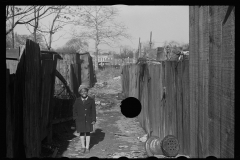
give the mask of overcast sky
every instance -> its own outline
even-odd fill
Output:
[[[134,49],[138,49],[139,36],[142,42],[150,41],[150,33],[152,30],[152,39],[155,43],[155,47],[161,47],[164,41],[169,41],[173,40],[182,43],[189,43],[189,6],[134,6],[118,5],[114,5],[119,9],[120,13],[116,21],[123,22],[128,29],[128,33],[132,36],[132,40],[123,39],[118,45],[129,45]],[[52,47],[56,48],[64,45],[68,39],[69,36],[66,33],[65,38],[61,38],[57,41],[53,43]],[[26,29],[25,25],[17,25],[15,31],[19,34],[29,34],[30,32]],[[113,48],[106,46],[101,46],[99,47],[105,51],[113,50],[118,52],[120,47]],[[90,42],[89,51],[94,51],[94,43]],[[54,34],[56,39],[61,35],[63,35],[64,31]],[[66,26],[63,30],[69,30],[71,26]]]

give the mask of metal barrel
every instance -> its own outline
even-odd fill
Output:
[[[173,157],[177,156],[180,148],[180,146],[176,137],[172,135],[167,135],[162,141],[161,145],[162,151],[164,155],[164,156],[169,157]]]
[[[147,153],[148,156],[161,155],[162,153],[161,143],[161,139],[159,137],[155,136],[151,136],[145,143],[145,149]]]

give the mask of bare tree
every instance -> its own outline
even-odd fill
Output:
[[[14,30],[12,30],[12,48],[16,47],[15,46],[14,43],[15,45],[14,41],[15,43],[14,38]],[[14,15],[14,6],[11,6],[11,13]],[[12,18],[12,27],[14,27],[14,16]]]
[[[130,36],[126,33],[126,29],[127,29],[123,24],[114,22],[116,21],[113,20],[118,16],[119,12],[117,8],[110,6],[85,6],[77,8],[77,15],[80,16],[80,17],[75,25],[80,26],[84,29],[78,34],[75,32],[73,32],[73,35],[77,35],[84,38],[91,39],[95,41],[95,70],[98,70],[98,63],[99,45],[102,44],[106,44],[110,46],[113,46],[113,42],[114,43],[118,42],[121,38],[129,38]],[[86,29],[85,31],[83,30]]]
[[[49,15],[47,13],[49,9],[54,8],[51,6],[13,6],[7,5],[6,8],[6,23],[9,23],[14,17],[14,21],[11,27],[6,30],[6,35],[13,31],[13,30],[17,25],[22,24],[28,24],[35,20],[37,18],[41,19]],[[37,12],[40,13],[35,15],[37,16],[34,16],[34,12],[35,13]],[[13,12],[11,11],[13,8]]]
[[[37,39],[37,32],[42,31],[39,29],[40,25],[39,27],[40,21],[40,19],[42,19],[52,14],[55,9],[58,9],[52,6],[51,7],[47,6],[34,6],[34,20],[30,22],[26,23],[26,26],[31,34],[33,34],[34,38],[33,40],[36,42],[38,42]],[[40,15],[43,13],[41,13],[42,11],[46,13],[47,14],[41,17]],[[29,27],[27,26],[29,26],[33,27],[33,31],[30,31]]]
[[[54,9],[52,9],[53,15],[53,17],[49,25],[50,26],[47,26],[43,24],[41,24],[41,29],[39,29],[39,32],[41,32],[44,38],[46,45],[49,51],[51,48],[52,42],[54,42],[53,37],[54,34],[59,31],[66,25],[70,24],[74,22],[72,15],[70,13],[70,7],[64,6],[59,6]],[[61,35],[56,41],[60,39],[63,35]]]

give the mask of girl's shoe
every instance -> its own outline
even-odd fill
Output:
[[[85,148],[85,153],[89,153],[91,151],[87,148]]]
[[[80,151],[82,153],[84,153],[86,149],[85,148],[81,148]]]

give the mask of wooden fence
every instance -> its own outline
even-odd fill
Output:
[[[186,60],[178,62],[174,61],[168,61],[160,63],[152,63],[152,62],[135,65],[127,65],[123,67],[122,81],[123,85],[123,92],[126,97],[135,97],[139,99],[142,105],[142,110],[138,118],[140,123],[147,133],[153,136],[157,136],[162,139],[169,134],[177,136],[180,144],[180,154],[189,155],[190,138],[189,105],[189,62],[190,61]]]
[[[235,89],[234,73],[235,69],[234,65],[235,61],[235,6],[190,6],[190,46],[189,61],[176,62],[166,61],[161,64],[156,64],[150,63],[135,65],[128,65],[123,67],[122,83],[123,91],[126,96],[131,96],[136,97],[142,102],[142,112],[138,117],[141,124],[147,133],[160,137],[161,139],[168,134],[176,135],[180,143],[180,154],[184,154],[194,158],[205,158],[209,156],[214,156],[218,158],[234,158],[234,129],[235,119],[234,115]]]
[[[192,157],[206,157],[210,155],[220,158],[234,158],[234,116],[235,86],[234,81],[235,45],[235,6],[190,6],[190,42],[190,60],[189,64],[190,80],[190,120],[191,133],[190,138],[191,142],[190,151]]]
[[[48,135],[51,139],[51,131],[53,112],[53,97],[55,74],[56,66],[59,55],[53,54],[41,54],[41,52],[38,44],[30,40],[27,40],[25,49],[21,52],[17,67],[11,71],[17,71],[11,75],[9,69],[6,70],[6,75],[7,80],[6,93],[7,93],[6,100],[7,114],[6,121],[7,126],[6,127],[7,135],[6,139],[7,149],[7,157],[39,157],[41,150],[41,140]]]

